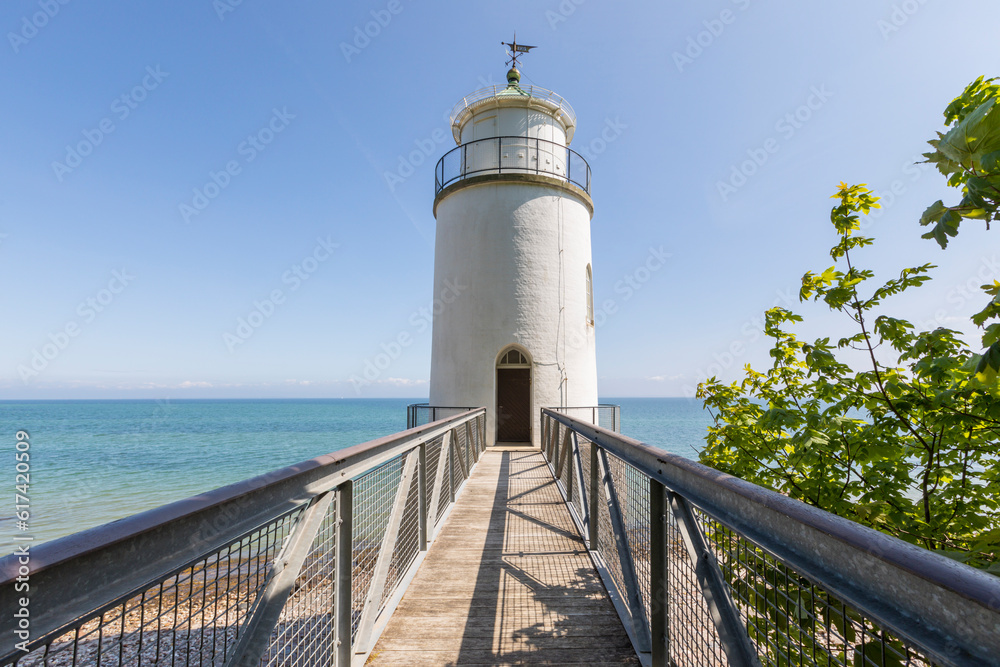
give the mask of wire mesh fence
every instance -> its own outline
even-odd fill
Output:
[[[348,450],[349,455],[323,457],[129,519],[132,532],[101,527],[107,543],[96,545],[93,531],[60,540],[55,549],[40,546],[31,551],[35,561],[46,565],[30,572],[33,611],[45,609],[48,614],[32,620],[36,634],[15,647],[17,622],[3,617],[0,667],[145,665],[200,666],[256,663],[287,666],[350,664],[355,649],[365,652],[372,645],[418,565],[423,531],[428,537],[482,451],[485,411],[478,410],[442,420],[415,434],[409,431]],[[0,607],[13,610],[18,574],[17,561],[9,556],[0,562]],[[430,510],[430,497],[441,498],[443,511]],[[454,475],[438,475],[441,466],[455,463]],[[423,500],[419,494],[421,474],[428,481]],[[158,569],[143,562],[168,563]],[[426,460],[427,470],[419,470],[419,460]],[[60,560],[48,554],[70,554]]]
[[[701,529],[712,548],[750,637],[758,648],[759,656],[763,665],[803,665],[811,667],[927,667],[938,664],[861,612],[826,592],[819,584],[788,566],[758,545],[702,512],[695,513]]]
[[[337,533],[338,507],[335,501],[328,509],[294,585],[294,589],[287,601],[261,660],[261,665],[296,667],[305,665],[334,664],[336,656],[336,621],[334,613],[337,588]]]
[[[927,552],[913,552],[910,546],[814,509],[797,514],[795,502],[746,483],[725,484],[716,472],[686,461],[555,410],[543,410],[543,449],[558,485],[601,573],[638,652],[657,664],[685,667],[760,665],[771,667],[923,667],[1000,664],[1000,658],[984,647],[1000,638],[1000,580]],[[837,558],[822,561],[820,547],[778,536],[783,529],[800,538],[817,526],[835,538]],[[867,597],[857,592],[873,584],[851,583],[868,575],[849,565],[867,559],[880,571]],[[748,516],[778,506],[780,526],[750,523]],[[954,625],[942,629],[932,607],[946,607]],[[593,500],[590,512],[583,505],[584,498]],[[653,530],[656,521],[664,524],[661,533]],[[566,470],[580,470],[572,480]],[[657,506],[653,496],[666,499]],[[913,599],[923,595],[928,603]]]
[[[112,601],[83,618],[74,620],[39,643],[32,651],[18,655],[13,663],[25,667],[39,665],[153,665],[168,659],[173,664],[224,664],[239,636],[240,629],[252,611],[253,603],[267,578],[269,566],[295,520],[297,509],[184,566],[156,583],[123,599]]]

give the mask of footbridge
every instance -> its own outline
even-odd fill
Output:
[[[542,448],[510,445],[487,447],[485,409],[441,409],[424,425],[414,408],[408,430],[38,546],[0,560],[0,665],[382,665],[635,664],[685,667],[791,665],[863,667],[1000,665],[1000,579],[598,426],[600,411],[542,410]]]

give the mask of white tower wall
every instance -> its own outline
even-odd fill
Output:
[[[594,325],[588,320],[586,276],[591,260],[590,213],[584,202],[557,188],[535,184],[487,183],[465,188],[448,196],[438,205],[435,253],[435,295],[459,291],[451,304],[445,304],[434,318],[430,404],[446,406],[487,406],[487,434],[495,435],[496,368],[499,355],[513,344],[526,353],[531,363],[532,442],[539,444],[541,407],[596,405],[598,400]]]

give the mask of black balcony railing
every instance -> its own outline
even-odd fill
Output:
[[[435,195],[454,182],[476,175],[495,173],[516,173],[541,174],[574,184],[589,194],[591,185],[591,171],[588,163],[581,155],[559,143],[543,139],[518,136],[502,136],[477,140],[463,144],[445,154],[436,165],[435,176]]]

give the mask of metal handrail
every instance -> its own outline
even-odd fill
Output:
[[[564,414],[572,416],[572,412],[590,411],[591,417],[591,423],[601,426],[615,432],[620,432],[621,420],[621,406],[616,404],[599,404],[595,406],[570,406],[550,407],[551,410]]]
[[[533,137],[515,136],[501,136],[481,139],[463,144],[445,153],[435,166],[435,196],[452,183],[478,174],[497,173],[541,174],[571,183],[590,194],[591,182],[591,168],[582,156],[561,143]]]
[[[571,105],[563,97],[552,91],[538,86],[528,85],[518,87],[520,91],[531,97],[552,103],[564,112],[574,126],[576,122],[576,115]],[[452,124],[464,110],[484,100],[496,97],[505,91],[509,90],[509,86],[495,85],[477,90],[461,99],[453,108],[450,115]]]
[[[433,422],[446,417],[450,417],[459,413],[477,409],[473,407],[443,406],[431,405],[428,403],[407,404],[407,429],[413,428]],[[439,416],[439,412],[444,412],[445,414]]]
[[[565,500],[639,653],[653,664],[745,665],[770,664],[983,666],[1000,664],[1000,578],[641,442],[548,409],[542,409],[542,448]],[[690,642],[692,623],[712,631],[699,645]],[[726,651],[711,654],[713,642]]]
[[[104,664],[102,656],[119,664],[147,662],[181,654],[184,664],[311,664],[322,655],[324,664],[350,665],[355,654],[366,655],[384,627],[485,446],[485,409],[481,408],[317,458],[31,548],[26,575],[16,554],[0,559],[0,608],[13,611],[23,596],[30,601],[29,637],[18,637],[19,621],[11,612],[0,615],[0,665],[46,663],[71,655],[75,664]],[[24,639],[28,654],[16,646]]]

